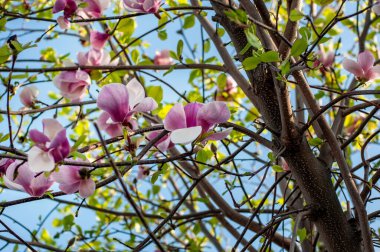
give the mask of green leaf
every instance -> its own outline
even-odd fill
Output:
[[[75,151],[70,153],[73,157],[78,158],[84,160],[86,160],[87,159],[85,155],[79,152]]]
[[[314,146],[318,146],[323,143],[323,142],[324,141],[319,138],[314,138],[309,140],[308,141],[309,145]]]
[[[184,20],[183,28],[186,29],[192,28],[195,24],[195,16],[193,15],[189,15],[191,16],[187,16]]]
[[[294,22],[299,20],[303,18],[304,16],[304,14],[297,9],[293,9],[290,14],[290,20]]]
[[[249,44],[255,48],[258,49],[262,48],[262,46],[261,42],[257,36],[256,35],[256,31],[255,26],[251,25],[250,27],[244,30],[246,36]],[[241,54],[243,54],[242,52]]]
[[[4,17],[0,19],[0,31],[6,31],[5,26],[7,21],[8,20]]]
[[[86,140],[87,136],[88,135],[81,135],[77,140],[74,145],[73,144],[72,150],[77,150],[77,149],[80,145],[81,144]]]
[[[242,63],[245,70],[251,70],[256,68],[261,62],[259,57],[257,57],[251,56],[253,57],[249,57],[245,59]]]
[[[184,44],[182,40],[179,40],[177,44],[177,55],[178,59],[181,59],[183,50],[183,46]]]
[[[335,0],[315,0],[314,3],[315,3],[322,6],[330,4]]]
[[[284,170],[281,166],[277,165],[273,165],[272,168],[275,172],[284,172]]]
[[[134,19],[130,18],[125,18],[121,20],[117,28],[117,31],[119,31],[123,33],[126,37],[130,37],[134,32],[137,26],[137,25]]]
[[[166,30],[162,30],[158,32],[158,37],[162,40],[166,40],[168,36]]]
[[[269,158],[271,162],[275,162],[275,154],[274,156],[273,152],[268,152],[267,157]]]
[[[295,57],[300,56],[307,48],[308,44],[306,39],[304,38],[298,38],[294,43],[291,49],[291,55]]]
[[[213,155],[213,153],[209,150],[205,149],[201,149],[201,150],[197,152],[196,160],[203,163],[207,163]]]
[[[0,48],[0,64],[1,64],[7,61],[12,54],[12,52],[8,45],[6,44],[1,47]]]
[[[161,188],[161,186],[157,185],[153,185],[152,189],[153,195],[154,195],[158,194]]]
[[[275,51],[269,51],[267,52],[266,52],[260,55],[260,60],[263,62],[276,62],[280,60],[279,53]]]
[[[307,233],[306,228],[302,228],[297,230],[297,234],[299,238],[301,243],[307,238]]]
[[[1,135],[0,142],[4,142],[8,140],[10,137],[9,133],[3,136],[2,137]]]
[[[152,97],[158,104],[161,103],[161,102],[163,98],[163,90],[161,86],[148,86],[147,88],[146,86],[147,95],[148,97]]]
[[[15,49],[18,53],[22,51],[23,49],[22,44],[16,40],[13,40],[10,42]]]
[[[161,171],[158,171],[154,173],[153,174],[151,178],[151,183],[154,184],[157,180],[160,175],[161,175]]]

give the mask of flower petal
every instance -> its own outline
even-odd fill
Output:
[[[129,95],[129,104],[131,108],[132,108],[143,100],[145,96],[145,91],[143,87],[139,81],[138,82],[136,78],[134,78],[130,81],[129,81],[126,87],[127,87]]]
[[[53,140],[58,133],[63,129],[64,129],[63,127],[57,120],[53,119],[43,119],[42,123],[43,125],[43,131],[46,136],[51,140]]]
[[[31,170],[32,171],[37,173],[42,172],[49,171],[53,170],[55,165],[54,158],[50,153],[46,152],[35,146],[29,150],[28,155],[28,163]]]
[[[102,112],[97,121],[98,124],[100,129],[106,131],[109,136],[113,137],[119,136],[123,135],[123,131],[122,126],[120,123],[108,123],[109,118],[110,120],[110,115],[106,112]]]
[[[56,0],[56,1],[53,7],[52,11],[53,13],[57,13],[64,10],[66,6],[67,2],[67,0]]]
[[[82,198],[86,198],[92,195],[94,192],[96,188],[96,185],[94,181],[90,178],[83,180],[81,180],[79,187],[79,193]]]
[[[29,134],[29,138],[37,145],[43,147],[47,144],[46,143],[51,141],[46,135],[41,132],[37,130],[33,129],[34,130],[30,130]]]
[[[172,131],[177,129],[186,128],[186,118],[184,109],[183,105],[178,103],[179,104],[175,104],[170,110],[166,116],[163,123],[164,123],[164,128],[169,131]]]
[[[358,56],[358,62],[361,67],[362,68],[364,72],[368,71],[373,65],[375,61],[375,59],[373,55],[370,51],[366,50],[365,51],[360,53]]]
[[[150,97],[146,97],[142,99],[140,103],[138,103],[138,105],[134,107],[132,111],[129,113],[134,112],[146,112],[151,111],[157,108],[158,106],[158,105],[154,99]]]
[[[178,129],[177,129],[171,132],[170,138],[173,143],[176,144],[188,144],[192,142],[200,135],[202,131],[202,127],[200,126],[196,126],[194,127]]]
[[[62,129],[55,137],[51,143],[49,147],[49,151],[54,158],[55,163],[56,162],[59,162],[66,158],[70,152],[70,145],[66,136],[66,130],[64,129]]]
[[[208,131],[209,128],[218,123],[222,123],[227,121],[230,117],[230,112],[225,102],[215,101],[204,105],[199,111],[197,117],[198,125],[201,125],[204,131]]]
[[[79,169],[80,171],[81,167],[75,166],[65,165],[61,165],[63,166],[59,166],[59,168],[58,172],[56,172],[52,173],[52,176],[53,180],[60,184],[74,184],[79,182],[81,178],[79,174]]]
[[[190,103],[185,106],[184,109],[186,117],[186,125],[187,127],[191,127],[198,126],[197,119],[198,111],[199,113],[200,109],[204,106],[204,104],[193,102],[195,103]]]
[[[362,77],[364,73],[363,70],[360,65],[356,62],[352,60],[348,59],[344,59],[343,62],[343,68],[349,72],[354,74],[354,75],[358,77]]]
[[[222,131],[214,133],[204,139],[204,141],[213,140],[218,141],[224,139],[232,132],[233,128],[231,127],[232,128],[228,128]]]
[[[111,117],[114,122],[123,122],[124,118],[125,118],[129,111],[129,94],[127,89],[124,85],[116,83],[112,83],[107,85],[102,88],[100,92],[97,100],[97,104],[99,108],[107,112]]]
[[[97,31],[91,31],[90,34],[90,42],[92,47],[99,50],[103,48],[108,39],[109,39],[110,35],[106,33],[102,33]]]
[[[30,187],[26,191],[32,196],[36,197],[40,197],[52,186],[53,182],[48,176],[48,178],[44,175],[46,174],[39,174],[38,176],[33,178],[31,182]]]

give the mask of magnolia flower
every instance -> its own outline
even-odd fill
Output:
[[[377,2],[373,5],[372,9],[373,11],[376,15],[380,15],[380,1],[376,1]]]
[[[237,84],[234,79],[230,76],[228,76],[226,81],[226,85],[223,90],[218,90],[217,93],[218,91],[216,98],[217,101],[233,101],[233,96],[236,92],[237,94]]]
[[[192,142],[199,137],[202,142],[209,140],[221,140],[228,136],[233,128],[229,128],[223,131],[216,133],[211,130],[216,124],[226,122],[230,117],[230,112],[227,106],[224,102],[215,101],[207,104],[195,103],[189,103],[184,108],[182,104],[175,104],[168,113],[164,121],[164,127],[166,130],[171,132],[170,139],[175,144],[187,144]]]
[[[279,158],[279,163],[283,169],[283,170],[287,172],[291,170],[290,169],[288,164],[284,158],[282,157]]]
[[[67,157],[70,152],[70,146],[68,140],[66,136],[66,130],[57,120],[53,119],[45,119],[42,121],[43,125],[43,133],[37,130],[31,130],[29,134],[30,139],[36,144],[28,151],[28,162],[30,169],[34,172],[39,172],[50,171],[54,169],[55,163],[59,162],[63,160]]]
[[[8,167],[14,162],[16,161],[13,159],[7,158],[3,158],[1,159],[0,160],[0,177],[5,174]]]
[[[89,169],[84,167],[72,166],[68,166],[64,165],[59,167],[59,171],[52,173],[52,177],[55,182],[59,183],[59,189],[67,194],[71,194],[79,191],[79,195],[84,198],[86,198],[90,196],[94,193],[96,186],[95,182],[90,177]]]
[[[28,86],[24,88],[23,89],[20,94],[20,100],[22,104],[26,107],[33,107],[36,101],[36,99],[39,93],[39,90],[35,87],[34,86],[32,87]]]
[[[64,18],[69,18],[76,12],[78,7],[75,0],[56,0],[55,4],[54,4],[52,12],[54,13],[58,13],[59,12],[64,11]]]
[[[3,177],[5,185],[9,188],[12,189],[24,191],[32,196],[36,197],[40,197],[50,188],[53,183],[50,177],[46,177],[45,174],[38,174],[32,171],[27,163],[18,160],[9,165],[9,166],[4,177]]]
[[[162,65],[171,65],[173,63],[173,59],[170,56],[169,50],[163,50],[160,52],[156,52],[156,54],[154,58],[154,64],[159,66]]]
[[[315,60],[313,66],[316,67],[320,66],[321,64],[320,70],[323,74],[324,73],[329,70],[332,66],[334,62],[335,57],[335,53],[333,52],[328,52],[326,55],[323,51],[319,51],[321,52],[317,53],[319,56],[317,60]]]
[[[174,145],[173,143],[172,143],[168,134],[166,134],[166,135],[157,141],[154,145],[154,146],[162,152],[164,152],[169,149],[175,146]],[[162,130],[158,130],[160,131],[154,131],[147,135],[147,139],[149,140],[153,140],[154,138],[160,134],[161,134]]]
[[[136,123],[132,118],[133,114],[140,112],[147,112],[156,109],[158,105],[154,99],[150,97],[145,97],[145,92],[143,87],[136,79],[132,79],[126,86],[118,83],[109,84],[103,87],[100,92],[97,101],[98,107],[104,111],[100,116],[98,120],[99,127],[112,136],[118,132],[119,136],[122,131],[122,125],[132,129],[136,127]]]
[[[371,52],[366,50],[358,55],[358,62],[348,59],[345,58],[343,61],[343,67],[349,72],[353,73],[356,77],[358,80],[366,82],[366,81],[370,81],[376,79],[380,77],[380,66],[373,66],[375,59]]]
[[[146,178],[149,174],[150,172],[149,168],[143,166],[139,166],[138,168],[138,172],[137,179],[142,179]]]
[[[85,3],[85,7],[81,8],[78,9],[76,13],[80,18],[85,19],[94,18],[98,18],[102,16],[103,11],[107,9],[108,8],[110,4],[110,0],[84,0],[83,2]]]
[[[118,58],[117,58],[111,62],[111,59],[109,53],[108,53],[102,49],[98,50],[94,48],[91,48],[87,53],[83,52],[79,52],[77,56],[78,61],[79,65],[86,66],[91,66],[112,65],[117,65],[119,60]]]
[[[78,69],[77,71],[66,71],[62,72],[54,78],[53,82],[58,89],[59,89],[62,96],[71,100],[76,101],[81,99],[85,94],[87,88],[91,83],[90,77],[87,72]]]
[[[123,0],[125,6],[129,11],[143,13],[157,13],[159,8],[161,4],[161,0]]]
[[[99,50],[103,48],[105,45],[105,44],[110,37],[110,35],[106,33],[102,33],[97,31],[91,31],[90,34],[90,41],[92,48]]]
[[[70,28],[71,26],[71,24],[69,20],[63,16],[61,16],[57,18],[57,22],[60,28],[65,30]]]

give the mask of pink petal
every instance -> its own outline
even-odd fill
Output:
[[[59,168],[58,172],[56,172],[52,173],[52,176],[53,180],[60,184],[69,184],[67,185],[74,184],[80,182],[81,178],[79,174],[79,170],[82,168],[77,166],[61,165],[63,166],[59,166]]]
[[[198,123],[202,126],[204,131],[206,131],[214,125],[218,123],[222,123],[227,121],[230,117],[230,112],[225,102],[215,101],[204,105],[199,111],[197,117]]]
[[[63,127],[57,120],[53,119],[43,119],[42,121],[43,127],[43,131],[46,136],[51,140],[53,140],[60,131],[64,129]]]
[[[349,72],[354,74],[355,76],[359,77],[363,77],[364,73],[362,67],[356,62],[352,60],[348,59],[345,58],[343,61],[343,68]]]
[[[107,112],[111,117],[114,122],[122,123],[130,110],[129,107],[129,96],[127,88],[121,84],[113,83],[107,85],[102,88],[100,92],[97,100],[97,104],[99,108]]]
[[[177,129],[171,132],[170,138],[173,143],[176,144],[188,144],[192,142],[200,135],[202,131],[202,127],[200,126],[196,126],[194,127],[178,129]]]
[[[38,146],[42,148],[44,148],[46,144],[46,143],[51,141],[46,135],[41,132],[37,130],[33,129],[34,130],[30,130],[29,134],[29,138]]]
[[[70,184],[65,184],[63,183],[59,185],[59,189],[65,193],[68,194],[72,194],[78,191],[79,189],[80,181],[76,182],[78,183]]]
[[[56,163],[61,161],[65,159],[63,158],[66,158],[70,152],[70,145],[66,136],[66,130],[64,129],[57,134],[51,143],[49,147],[49,151],[50,153],[54,158],[54,160]]]
[[[79,187],[79,193],[82,198],[86,198],[92,195],[94,192],[96,188],[96,184],[95,183],[92,179],[88,178],[88,179],[81,180]]]
[[[20,94],[20,100],[23,105],[27,107],[32,107],[36,101],[36,97],[38,96],[39,92],[39,91],[36,87],[32,86],[33,87],[28,86],[24,88],[23,89]]]
[[[61,16],[57,18],[57,22],[60,28],[65,30],[70,28],[71,26],[71,24],[69,20],[63,16]]]
[[[52,186],[53,182],[54,181],[46,177],[45,174],[39,174],[38,176],[33,178],[31,182],[30,187],[26,191],[31,195],[35,197],[40,197],[45,194],[46,191]]]
[[[67,2],[67,0],[56,0],[56,1],[53,7],[52,11],[53,13],[57,13],[64,10],[66,6]]]
[[[133,110],[129,113],[140,112],[146,112],[151,111],[157,108],[158,106],[158,105],[154,99],[150,97],[145,97],[147,98],[143,98],[141,102],[133,108]]]
[[[370,51],[366,50],[365,51],[359,54],[358,57],[358,62],[361,67],[362,68],[364,72],[368,71],[373,65],[375,61],[375,59],[373,55]]]
[[[224,130],[219,132],[214,133],[204,139],[205,141],[212,140],[218,141],[224,139],[232,132],[233,128],[228,128]]]
[[[166,116],[163,123],[164,123],[164,128],[169,131],[172,131],[177,129],[186,128],[186,118],[184,109],[183,105],[178,103],[173,106]]]
[[[108,39],[109,39],[110,35],[96,31],[91,31],[90,34],[90,42],[92,47],[99,50],[103,48]]]
[[[131,108],[132,108],[143,100],[145,96],[145,92],[144,87],[140,84],[142,83],[138,82],[136,78],[133,78],[132,80],[128,82],[127,87],[126,85],[129,95],[129,104]]]
[[[31,179],[33,179],[33,173],[27,170],[26,169],[24,173],[25,164],[22,164],[22,162],[18,160],[9,166],[3,179],[6,186],[11,189],[24,191],[24,189],[23,185],[28,186],[29,186]],[[14,179],[14,175],[16,168],[18,173],[16,179]],[[22,184],[19,183],[21,182]]]
[[[42,172],[49,171],[53,170],[55,166],[54,157],[48,152],[46,152],[35,146],[28,151],[28,164],[31,170],[32,171],[37,173]]]
[[[365,71],[364,78],[364,79],[369,80],[367,81],[378,79],[380,76],[380,66],[375,66],[371,68],[366,72]]]
[[[186,117],[186,126],[189,127],[198,126],[197,115],[200,110],[204,105],[204,104],[193,102],[195,103],[190,103],[185,106],[184,109]]]
[[[107,112],[102,112],[97,121],[98,124],[100,129],[106,131],[109,136],[113,137],[119,136],[123,135],[123,131],[122,126],[120,123],[108,123],[110,116]]]

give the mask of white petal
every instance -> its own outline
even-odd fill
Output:
[[[55,165],[54,158],[47,152],[46,152],[35,146],[33,147],[32,147],[28,153],[28,162],[29,166],[32,171],[37,173],[41,172],[50,171],[54,169]]]
[[[127,88],[129,96],[129,106],[132,108],[143,100],[145,96],[145,91],[142,85],[137,81],[138,80],[134,78],[127,84]]]
[[[200,135],[202,131],[202,127],[200,126],[196,126],[194,127],[178,129],[173,131],[172,132],[170,136],[171,140],[174,144],[187,144],[192,142]]]
[[[57,134],[59,132],[63,129],[64,129],[63,127],[57,120],[53,119],[44,119],[43,122],[43,131],[46,136],[51,140],[53,140]]]

